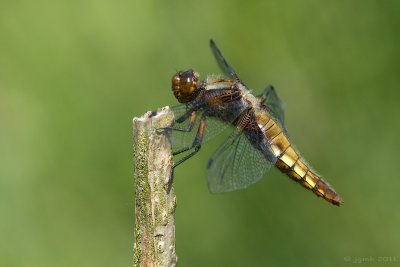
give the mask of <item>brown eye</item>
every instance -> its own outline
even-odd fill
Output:
[[[177,74],[173,76],[172,79],[172,87],[174,87],[179,86],[180,78],[178,74]]]
[[[198,79],[197,75],[195,74],[193,70],[187,70],[189,71],[179,72],[172,77],[172,90],[175,96],[178,100],[179,102],[184,103],[188,102],[194,99],[195,95],[195,90],[197,89]]]

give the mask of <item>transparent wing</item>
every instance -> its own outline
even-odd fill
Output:
[[[265,101],[263,101],[266,106],[268,110],[279,122],[283,127],[284,123],[284,110],[282,101],[279,98],[273,86],[269,85],[259,97],[263,99]]]
[[[197,110],[196,113],[196,119],[191,131],[187,132],[178,131],[174,130],[168,130],[173,152],[179,151],[180,150],[191,146],[196,136],[200,121],[201,117],[204,112],[203,110]],[[202,143],[203,144],[224,131],[230,124],[223,122],[218,119],[210,117],[207,117],[205,131]],[[176,120],[188,112],[188,107],[185,105],[179,105],[171,108],[174,113]],[[190,115],[184,122],[180,123],[176,123],[171,127],[182,129],[188,129],[190,122]]]
[[[220,68],[224,74],[231,78],[236,79],[237,79],[237,76],[235,72],[231,66],[226,60],[223,56],[221,52],[218,48],[214,41],[211,38],[210,41],[210,47],[215,58]]]
[[[245,188],[261,179],[276,161],[276,157],[270,152],[269,148],[266,147],[264,152],[253,147],[249,140],[249,137],[243,132],[235,131],[214,153],[210,159],[207,166],[207,174],[209,190],[213,193],[219,193],[232,191]]]

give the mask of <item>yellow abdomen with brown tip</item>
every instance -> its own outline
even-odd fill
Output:
[[[269,114],[264,113],[256,115],[257,124],[260,126],[265,137],[271,146],[272,151],[277,158],[276,167],[295,181],[299,183],[304,187],[310,190],[316,195],[325,199],[329,202],[335,205],[340,206],[343,202],[341,198],[319,175],[314,172],[291,144],[282,128]]]

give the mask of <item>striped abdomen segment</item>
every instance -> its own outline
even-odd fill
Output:
[[[274,154],[278,159],[275,165],[278,169],[287,174],[291,178],[316,194],[317,196],[322,197],[333,204],[338,206],[342,204],[342,199],[322,178],[313,171],[299,154],[290,143],[287,137],[280,126],[270,117],[269,120],[264,122],[262,127],[264,135],[269,141]]]

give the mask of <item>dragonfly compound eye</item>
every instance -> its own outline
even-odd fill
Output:
[[[190,101],[194,99],[195,97],[195,91],[197,88],[198,81],[198,77],[196,73],[192,70],[188,70],[183,72],[181,71],[175,74],[172,78],[172,90],[175,96],[180,103],[185,103]]]

